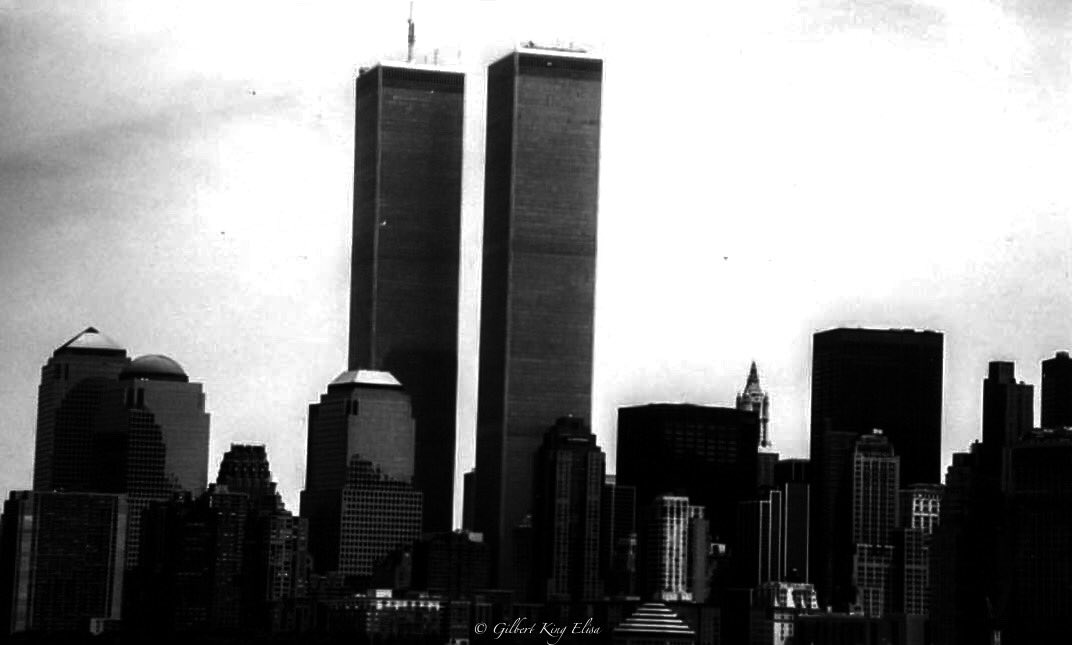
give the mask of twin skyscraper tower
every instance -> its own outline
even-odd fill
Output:
[[[512,531],[524,518],[532,503],[533,459],[548,427],[561,416],[590,417],[591,402],[602,60],[580,51],[526,47],[513,52],[488,66],[482,278],[476,456],[475,530],[481,531],[497,555],[496,569],[499,586],[511,586]],[[452,526],[456,442],[459,298],[465,74],[424,66],[385,62],[362,72],[356,82],[356,139],[349,370],[389,371],[410,395],[415,425],[413,484],[423,495],[423,530],[448,531]]]

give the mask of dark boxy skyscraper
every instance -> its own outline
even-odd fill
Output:
[[[532,493],[532,459],[550,422],[562,415],[590,416],[591,398],[602,60],[582,53],[521,49],[492,64],[488,70],[485,194],[477,446],[477,527],[497,551],[497,576],[500,586],[513,587],[510,566],[514,555],[512,532],[526,514]]]
[[[431,531],[449,531],[452,527],[453,491],[456,421],[457,337],[464,74],[386,62],[362,72],[357,80],[354,211],[349,369],[387,370],[398,378],[411,396],[416,429],[414,485],[425,494],[424,527]]]
[[[617,483],[636,487],[637,512],[651,503],[656,496],[666,494],[688,497],[691,503],[706,507],[713,537],[725,542],[735,530],[738,502],[752,497],[755,492],[757,454],[760,437],[758,416],[752,412],[720,407],[685,404],[652,404],[618,409]]]
[[[1041,405],[1041,425],[1045,428],[1051,428],[1072,427],[1072,359],[1067,351],[1059,351],[1054,357],[1042,362]]]
[[[813,471],[812,575],[823,605],[834,603],[836,609],[843,609],[852,599],[852,591],[845,588],[832,596],[834,578],[844,579],[844,572],[834,574],[834,551],[851,549],[850,543],[835,544],[836,528],[851,522],[851,491],[852,437],[881,429],[900,458],[902,483],[939,483],[941,436],[943,337],[939,332],[907,330],[836,329],[815,334],[813,352],[811,426],[811,460]]]

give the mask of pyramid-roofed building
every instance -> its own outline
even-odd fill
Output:
[[[692,645],[696,643],[696,632],[665,604],[653,602],[643,604],[629,617],[613,630],[613,642],[617,645],[643,644],[648,645]]]

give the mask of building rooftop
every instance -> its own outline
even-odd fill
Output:
[[[402,384],[392,375],[388,372],[384,371],[359,369],[355,370],[344,371],[329,384],[329,388],[331,387],[349,385],[358,385],[382,387],[392,387],[401,388]]]
[[[600,56],[591,52],[584,48],[576,47],[572,47],[550,46],[536,43],[532,41],[526,41],[517,45],[516,52],[522,54],[531,54],[597,60],[603,60]]]
[[[148,354],[135,359],[120,372],[119,379],[127,379],[138,378],[152,380],[175,381],[188,382],[189,378],[179,363],[167,356],[158,354]]]
[[[92,326],[87,328],[69,340],[56,350],[56,354],[62,351],[121,352],[125,353],[125,349],[109,337],[100,332]]]
[[[642,634],[647,635],[675,636],[687,638],[695,638],[695,632],[672,610],[664,604],[652,602],[641,605],[633,614],[614,629],[614,635]]]

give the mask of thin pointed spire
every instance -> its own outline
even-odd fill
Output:
[[[754,384],[759,385],[759,380],[757,366],[754,360],[751,363],[746,385]]]

